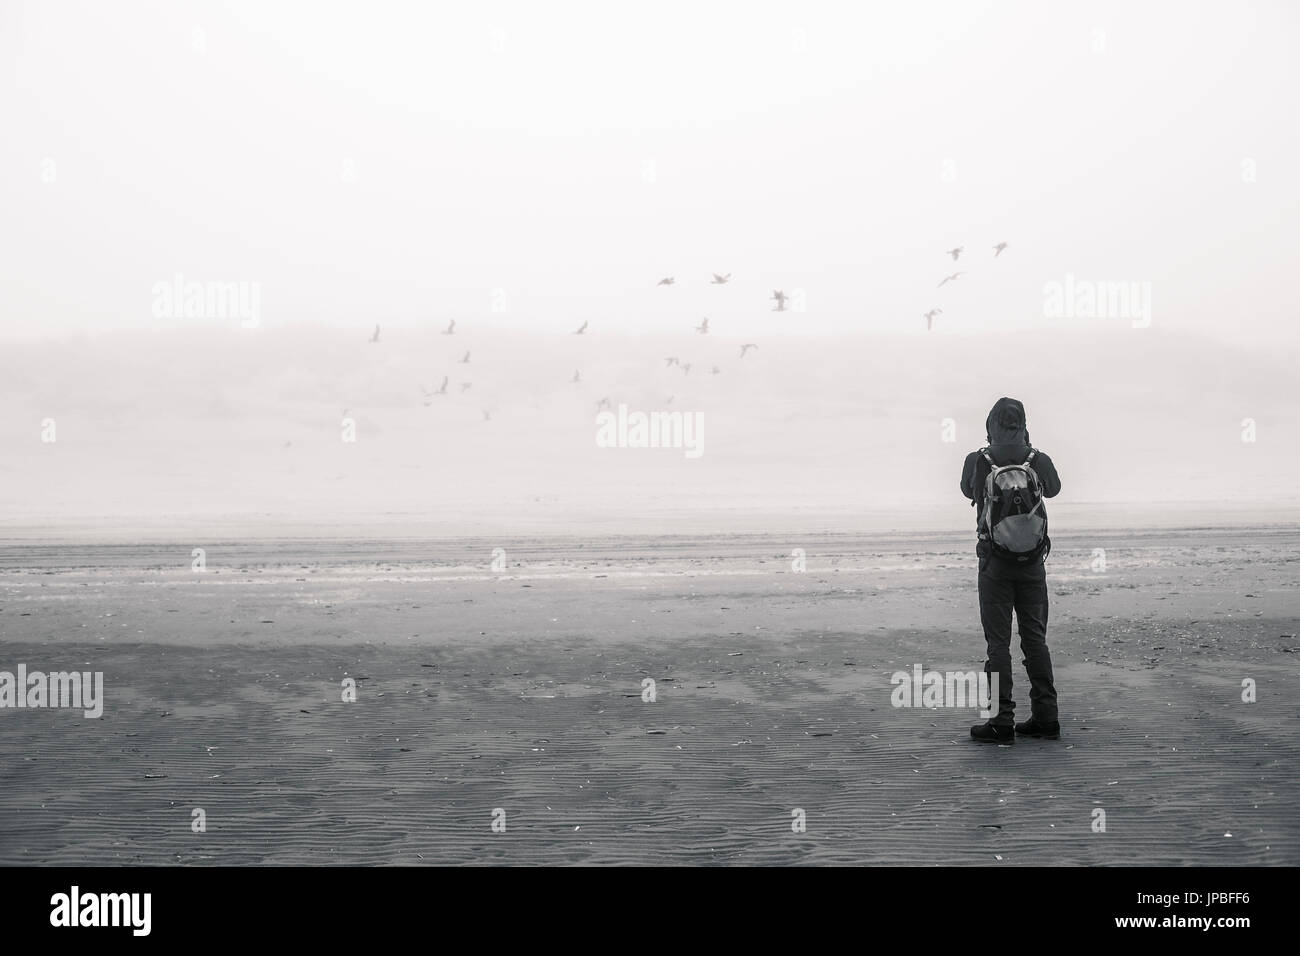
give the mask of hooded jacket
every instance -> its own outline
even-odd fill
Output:
[[[998,466],[1024,462],[1032,449],[1027,428],[1027,419],[1023,404],[1015,399],[1003,397],[996,402],[986,420],[986,437],[990,456]],[[960,484],[961,492],[975,505],[977,529],[983,506],[984,489],[990,466],[979,450],[969,453],[964,463]],[[1053,462],[1047,454],[1037,451],[1031,466],[1039,477],[1044,498],[1054,497],[1061,491],[1061,483]],[[1045,503],[1041,514],[1046,520],[1047,514]],[[1050,539],[1045,552],[1050,549]]]

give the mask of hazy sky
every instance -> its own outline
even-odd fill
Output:
[[[1025,400],[1035,442],[1056,459],[1066,490],[1052,512],[1066,523],[1129,521],[1104,507],[1175,502],[1198,524],[1208,508],[1254,507],[1266,521],[1295,520],[1300,410],[1292,382],[1300,345],[1293,284],[1300,255],[1300,5],[1281,3],[794,3],[519,4],[0,2],[0,408],[0,520],[6,528],[89,519],[170,522],[179,515],[296,516],[329,529],[342,515],[417,514],[423,520],[596,521],[631,529],[638,515],[733,527],[727,509],[748,508],[757,524],[819,512],[834,529],[879,511],[881,527],[974,527],[955,482],[964,454],[982,443],[985,412],[1000,394]],[[704,456],[597,446],[594,416],[601,398],[642,410],[675,409],[707,418]],[[1151,321],[1047,315],[1047,288],[1066,283],[1135,283]],[[255,329],[228,315],[154,314],[177,275],[201,288],[231,282],[258,293]],[[790,311],[772,311],[774,288],[790,294]],[[942,309],[928,334],[922,313]]]
[[[188,280],[261,282],[262,324],[479,322],[559,332],[591,319],[594,332],[653,332],[708,314],[723,333],[921,331],[920,313],[941,306],[947,331],[1052,324],[1043,314],[1044,283],[1065,279],[1151,282],[1153,325],[1205,331],[1265,350],[1296,341],[1293,280],[1300,241],[1295,219],[1300,191],[1300,8],[1288,3],[813,3],[497,4],[52,2],[0,2],[0,338],[150,325],[153,285],[181,273]],[[789,316],[770,313],[772,289],[799,290],[807,310]],[[711,271],[735,275],[727,287],[706,285]],[[968,274],[939,290],[934,287],[954,267]],[[967,253],[955,267],[943,250],[961,244]]]

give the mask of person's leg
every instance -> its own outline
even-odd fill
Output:
[[[1031,715],[1034,721],[1043,724],[1055,724],[1058,720],[1057,693],[1055,688],[1051,657],[1046,641],[1048,622],[1049,603],[1045,569],[1041,564],[1034,569],[1027,569],[1015,586],[1015,611],[1024,664],[1030,681]]]
[[[1012,617],[1015,600],[1015,582],[998,574],[995,558],[981,561],[978,584],[981,619],[986,642],[987,659],[984,667],[985,673],[998,675],[999,703],[997,713],[989,722],[998,725],[1013,726],[1015,705],[1012,695],[1012,672],[1010,648]]]

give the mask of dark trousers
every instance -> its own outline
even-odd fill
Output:
[[[1057,700],[1050,654],[1046,641],[1049,606],[1045,567],[1042,561],[1030,566],[1017,567],[988,554],[980,544],[978,587],[981,618],[987,647],[986,674],[998,673],[1000,706],[991,723],[1007,725],[1015,723],[1011,658],[1012,614],[1016,616],[1024,665],[1030,681],[1031,714],[1034,719],[1050,723],[1058,720]]]

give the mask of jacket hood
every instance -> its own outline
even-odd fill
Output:
[[[986,420],[986,437],[989,444],[1030,444],[1025,409],[1020,401],[1004,396],[995,403]]]

